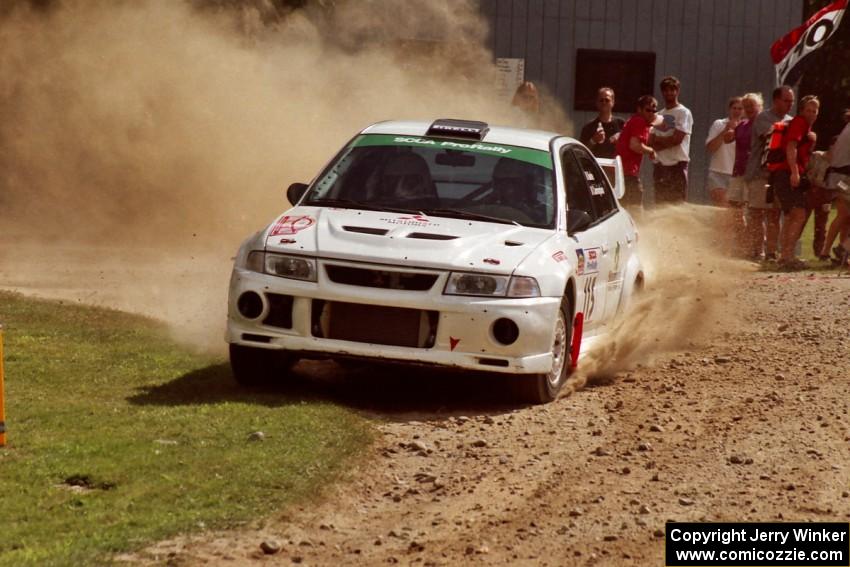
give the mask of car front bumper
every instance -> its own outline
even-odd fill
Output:
[[[517,374],[547,373],[551,368],[554,327],[561,297],[525,298],[491,298],[442,295],[448,272],[396,269],[391,270],[428,272],[438,277],[428,291],[397,290],[331,282],[319,261],[319,283],[287,279],[236,268],[231,275],[226,340],[230,343],[259,348],[280,349],[311,356],[346,357],[376,359]],[[384,344],[396,341],[401,329],[417,325],[396,320],[396,313],[402,314],[401,319],[422,315],[422,330],[418,344]],[[494,323],[500,319],[511,319],[520,331],[512,345],[501,344],[494,335]],[[354,319],[336,324],[337,330],[328,333],[331,324],[320,314],[328,304],[333,305],[331,313],[348,311]],[[237,304],[243,295],[252,291],[255,307],[250,317],[243,315]],[[363,317],[377,317],[379,329],[372,331],[364,328]],[[346,340],[328,335],[344,335]]]

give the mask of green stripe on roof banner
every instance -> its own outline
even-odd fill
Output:
[[[351,147],[378,146],[394,146],[423,147],[438,149],[451,149],[501,157],[506,157],[538,165],[552,171],[553,165],[549,152],[523,147],[474,141],[454,140],[417,136],[374,134],[366,134],[358,137],[352,142]]]

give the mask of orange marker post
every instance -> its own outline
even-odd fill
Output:
[[[4,447],[6,444],[5,419],[4,390],[4,365],[3,342],[3,328],[1,323],[0,325],[0,447]]]

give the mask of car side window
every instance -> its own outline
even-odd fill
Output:
[[[575,152],[582,169],[582,172],[587,182],[596,218],[603,218],[617,210],[616,201],[607,179],[596,161],[591,155],[584,151],[576,149]]]
[[[590,191],[587,181],[581,167],[574,154],[570,149],[563,151],[561,155],[567,199],[568,208],[572,210],[582,210],[588,213],[592,219],[596,219]]]

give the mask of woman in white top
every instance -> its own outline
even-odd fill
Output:
[[[716,120],[711,126],[706,141],[706,148],[711,157],[709,165],[708,181],[711,198],[713,203],[718,206],[728,206],[727,193],[729,182],[731,178],[735,161],[735,129],[740,121],[744,111],[742,98],[736,96],[729,99],[728,104],[728,114],[726,118]]]
[[[706,148],[710,156],[708,179],[709,192],[714,205],[728,209],[728,214],[724,214],[721,224],[722,238],[725,242],[725,248],[735,256],[743,254],[743,236],[745,229],[742,212],[742,203],[738,201],[730,202],[729,188],[736,157],[736,128],[743,117],[744,109],[742,97],[735,96],[728,100],[728,117],[713,122],[706,140]]]

